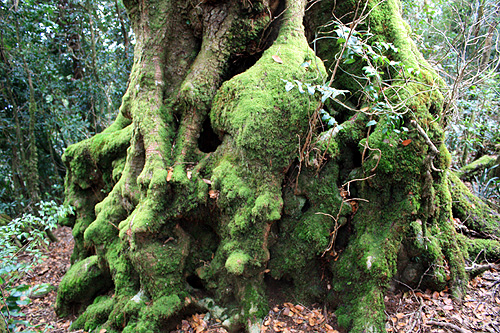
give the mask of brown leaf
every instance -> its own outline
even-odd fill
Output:
[[[275,62],[282,64],[283,62],[283,60],[277,55],[273,55],[272,57]]]
[[[407,139],[403,141],[402,144],[404,146],[408,146],[412,141],[412,139]]]
[[[290,315],[290,308],[286,307],[285,307],[283,311],[283,315],[288,316]]]
[[[211,181],[207,179],[202,179],[202,181],[209,185],[211,185]]]
[[[215,190],[209,190],[209,195],[211,199],[217,199],[219,195],[219,191]]]
[[[295,309],[296,309],[301,312],[304,311],[304,307],[302,305],[298,304],[296,306],[295,304]]]
[[[168,183],[172,178],[173,174],[173,169],[171,166],[168,170],[167,177],[166,181],[167,180]]]
[[[106,329],[102,329],[98,332],[101,333],[105,333],[108,331]]]

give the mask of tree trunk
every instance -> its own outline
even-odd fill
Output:
[[[450,285],[459,298],[467,281],[464,266],[464,249],[459,248],[453,222],[448,168],[451,159],[443,143],[444,133],[435,120],[443,111],[442,81],[434,74],[410,41],[396,1],[362,3],[325,1],[313,4],[307,13],[305,0],[289,0],[285,2],[209,1],[191,4],[181,1],[124,1],[136,36],[135,58],[127,91],[115,123],[101,134],[66,149],[66,202],[75,208],[75,216],[66,222],[74,227],[75,247],[72,267],[60,285],[56,308],[61,315],[76,311],[82,313],[72,327],[90,330],[101,326],[109,331],[158,332],[171,330],[181,316],[201,308],[213,313],[231,330],[260,331],[260,321],[268,313],[268,288],[281,288],[303,302],[326,302],[336,307],[339,323],[355,332],[384,332],[383,293],[393,278],[415,287],[420,281],[437,289]],[[349,26],[361,30],[369,27],[378,42],[389,42],[400,50],[389,55],[392,60],[401,62],[401,71],[387,69],[378,83],[380,99],[404,109],[376,112],[377,102],[356,91],[363,62],[358,60],[349,76],[344,60],[351,50],[326,37],[314,43],[319,59],[305,38],[321,30],[332,30],[332,15],[355,22]],[[284,81],[304,88],[330,81],[337,89],[350,89],[351,95],[340,104],[325,104],[313,95],[285,89]],[[325,131],[318,116],[325,107],[343,126]],[[409,67],[421,73],[405,80]],[[337,74],[329,79],[324,62]]]

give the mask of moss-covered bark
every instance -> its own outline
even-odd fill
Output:
[[[420,281],[437,289],[450,285],[459,297],[467,279],[464,269],[465,242],[458,242],[453,222],[448,153],[443,144],[443,132],[434,119],[441,115],[443,99],[439,91],[442,83],[416,50],[399,15],[398,1],[369,2],[369,14],[361,23],[375,33],[376,41],[393,43],[400,51],[388,56],[422,73],[408,82],[398,71],[384,73],[390,102],[403,107],[400,126],[411,128],[408,132],[394,131],[394,113],[369,114],[363,95],[353,90],[360,64],[355,62],[351,77],[343,67],[332,83],[337,87],[351,90],[346,108],[327,105],[343,127],[325,132],[317,115],[323,105],[311,94],[285,90],[285,81],[313,85],[325,83],[330,74],[325,68],[336,61],[339,48],[335,43],[317,43],[318,59],[305,36],[325,22],[356,9],[356,2],[344,1],[332,10],[334,2],[322,1],[306,13],[304,0],[262,2],[212,1],[197,3],[158,0],[125,2],[137,39],[134,66],[117,120],[107,131],[67,149],[66,203],[75,207],[75,216],[70,220],[76,243],[72,267],[60,285],[56,307],[59,314],[82,313],[72,328],[133,332],[167,332],[182,315],[201,308],[211,312],[229,328],[256,331],[267,310],[268,288],[282,288],[304,302],[326,301],[337,308],[340,324],[355,331],[383,331],[383,293],[393,278],[415,287]],[[371,118],[378,120],[377,126],[365,126]]]

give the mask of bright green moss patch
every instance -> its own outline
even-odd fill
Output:
[[[247,254],[241,251],[236,251],[232,253],[231,253],[227,260],[226,259],[225,267],[229,273],[237,275],[241,275],[243,273],[245,266],[251,259]]]

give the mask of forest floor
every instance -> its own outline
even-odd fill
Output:
[[[402,291],[387,294],[384,299],[386,307],[386,332],[472,332],[500,333],[500,265],[497,265],[469,282],[466,296],[463,301],[454,300],[447,291],[416,290]],[[285,303],[272,305],[268,315],[262,323],[261,333],[282,332],[286,333],[301,332],[345,333],[337,325],[336,318],[332,310],[320,305],[305,306],[301,304]],[[49,283],[57,287],[70,265],[70,257],[74,246],[70,227],[61,227],[54,231],[60,242],[49,245],[45,260],[19,282],[30,285]],[[58,318],[54,311],[56,291],[52,291],[43,297],[36,298],[23,309],[28,321],[36,326],[34,331],[45,332],[84,332],[82,331],[70,331],[69,326],[76,317]],[[227,332],[218,321],[205,314],[193,314],[180,322],[174,333],[201,332],[222,333]]]

